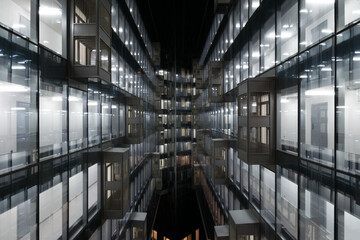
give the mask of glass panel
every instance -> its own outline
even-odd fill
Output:
[[[241,1],[237,1],[236,5],[234,9],[233,27],[234,29],[234,38],[233,36],[234,40],[240,32],[241,24]]]
[[[96,6],[96,0],[75,0],[75,23],[96,23]]]
[[[122,104],[120,104],[120,136],[125,136],[125,129],[126,127],[125,120],[126,122],[125,117],[125,106]]]
[[[74,53],[75,51],[74,58],[75,64],[84,65],[96,65],[96,61],[97,59],[95,37],[75,37],[74,40],[75,38]]]
[[[249,76],[249,57],[248,44],[246,44],[242,47],[241,51],[241,55],[240,72],[240,79],[241,81],[246,80]]]
[[[333,205],[334,197],[334,188],[333,184],[334,180],[334,171],[306,162],[302,161],[300,165],[301,170],[300,183],[300,232],[299,230],[300,239],[334,239],[334,203]]]
[[[278,6],[277,17],[277,39],[276,37],[277,43],[277,61],[282,61],[286,59],[297,52],[298,48],[297,49],[298,43],[298,0],[279,0]]]
[[[119,57],[116,51],[112,50],[111,61],[111,82],[117,86],[119,86],[119,64],[118,59]]]
[[[301,0],[300,3],[300,50],[304,49],[308,46],[318,42],[320,40],[334,32],[334,0]]]
[[[253,77],[257,76],[260,72],[260,51],[259,46],[260,48],[259,32],[258,32],[252,36],[250,46],[250,59],[249,57],[250,63],[250,76],[248,77]]]
[[[338,7],[338,22],[337,27],[338,25],[339,30],[345,26],[357,20],[359,20],[360,14],[360,5],[358,0],[339,0],[337,1]]]
[[[66,42],[67,38],[66,31],[67,23],[66,21],[67,17],[66,12],[67,9],[66,0],[40,0],[39,17],[40,24],[39,25],[39,43],[54,51],[59,54],[66,56]]]
[[[118,7],[118,1],[116,0],[112,0],[111,11],[111,20],[112,30],[117,34],[119,34],[119,11],[120,11]]]
[[[35,41],[37,40],[37,0],[25,0],[21,1],[15,0],[4,0],[0,3],[7,5],[0,8],[0,22],[8,26],[15,31],[19,33],[25,37],[28,37]]]
[[[69,182],[69,237],[72,238],[76,236],[76,235],[82,228],[86,223],[86,208],[84,198],[84,192],[86,184],[86,174],[84,174],[85,152],[80,152],[74,154],[70,156],[69,175],[70,173]]]
[[[101,142],[100,138],[101,124],[101,113],[100,115],[101,107],[101,93],[99,84],[98,84],[94,82],[89,82],[88,87],[88,130],[89,146],[92,146],[100,143]]]
[[[111,55],[110,49],[101,39],[100,44],[100,67],[106,71],[110,72],[110,71],[111,61],[110,63]]]
[[[252,15],[260,5],[260,0],[249,0],[250,10],[249,16],[251,17]]]
[[[86,92],[70,88],[69,91],[69,148],[70,152],[72,152],[87,147],[87,128],[86,105]]]
[[[111,101],[111,96],[103,91],[102,98],[101,96],[102,102],[102,123],[101,121],[102,129],[102,141],[107,141],[111,139],[111,112],[112,108]],[[106,85],[105,87],[103,84],[103,90],[105,90]]]
[[[37,154],[38,144],[37,140],[38,130],[37,123],[38,119],[37,104],[37,50],[35,46],[24,40],[18,37],[13,36],[11,43],[6,39],[0,37],[0,119],[0,171],[13,169],[33,163],[37,161]]]
[[[32,168],[15,173],[0,178],[1,185],[0,186],[0,223],[0,239],[26,239],[35,240],[37,232],[37,203],[38,195],[37,190],[38,180],[38,175],[37,168]]]
[[[270,94],[265,92],[253,93],[255,92],[252,92],[250,98],[250,111],[249,111],[251,116],[269,116],[270,114]],[[239,98],[243,101],[244,99]],[[245,100],[246,102],[246,97]]]
[[[264,167],[261,167],[261,214],[264,219],[270,224],[273,229],[275,229],[275,173],[271,171]]]
[[[40,239],[58,239],[67,238],[67,198],[68,194],[67,190],[68,180],[68,158],[66,157],[43,163],[40,167],[39,204],[40,208],[39,213],[39,222],[40,227],[39,231]]]
[[[338,188],[337,193],[337,214],[338,238],[336,239],[342,240],[353,239],[357,239],[360,233],[359,229],[360,219],[359,208],[360,210],[359,201],[359,191],[360,193],[359,184],[359,179],[354,177],[349,176],[344,174],[338,173],[337,176],[337,184]]]
[[[40,158],[49,158],[47,157],[62,155],[67,153],[67,95],[66,63],[60,58],[44,50],[41,50],[40,59],[40,128]]]
[[[334,134],[334,77],[334,58],[332,38],[322,44],[311,49],[303,54],[299,57],[301,86],[301,147],[301,156],[329,166],[333,166]]]
[[[336,110],[337,122],[337,169],[350,172],[359,175],[360,173],[360,168],[359,164],[360,160],[360,130],[358,122],[359,121],[360,105],[359,106],[360,94],[360,43],[359,39],[360,35],[360,25],[357,25],[352,28],[338,35],[337,36],[337,60],[336,64],[337,68],[337,95],[338,97]]]
[[[119,87],[123,89],[125,89],[125,74],[126,76],[125,72],[126,64],[125,62],[119,54]]]
[[[111,122],[112,130],[112,138],[114,139],[120,137],[120,104],[114,101],[113,100],[111,108],[112,112],[112,124]]]
[[[266,168],[265,167],[261,167],[261,215],[271,226],[271,227],[275,229],[275,173],[274,173]]]
[[[269,151],[270,129],[265,127],[251,127],[249,131],[249,138],[250,136],[249,143],[249,153],[257,153],[255,154],[264,153],[269,153]]]
[[[241,28],[245,27],[246,24],[248,20],[249,16],[249,6],[248,1],[250,0],[239,0],[241,3],[241,9],[240,22],[242,27]]]
[[[270,68],[275,65],[275,7],[272,7],[267,9],[266,14],[264,14],[262,29],[261,30],[261,42],[260,46],[261,60],[261,72],[262,72]]]
[[[277,149],[280,150],[286,151],[290,153],[297,153],[298,151],[298,88],[297,59],[293,59],[282,64],[276,69],[277,73],[277,135]]]
[[[282,238],[287,239],[297,239],[298,231],[298,184],[297,186],[298,178],[297,170],[298,168],[298,162],[291,163],[290,161],[285,161],[288,163],[285,165],[277,165],[277,216],[276,221],[278,226],[277,228],[277,232]]]
[[[91,219],[101,208],[101,148],[94,147],[94,148],[89,149],[88,156],[88,175],[87,179],[88,183],[88,200],[87,198],[88,206],[88,219]]]
[[[258,165],[250,165],[250,181],[249,179],[250,187],[250,201],[257,211],[259,211],[260,207],[260,166]]]
[[[110,24],[111,19],[109,11],[107,10],[102,2],[103,1],[98,1],[98,2],[100,6],[99,13],[99,18],[100,26],[110,37],[111,31],[111,22]]]

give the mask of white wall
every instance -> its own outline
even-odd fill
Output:
[[[69,178],[69,226],[71,227],[76,221],[82,217],[83,213],[83,172],[80,172],[75,175]]]
[[[347,24],[351,22],[360,17],[359,13],[360,11],[360,0],[348,0],[344,1],[341,1],[345,3],[345,13],[344,15],[345,19],[345,24]]]
[[[360,227],[360,222],[359,218],[356,217],[349,213],[345,211],[344,214],[344,240],[349,240],[358,239],[360,234],[360,230],[359,225]]]
[[[23,90],[23,92],[0,92],[0,151],[0,155],[10,153],[10,151],[17,152],[17,112],[21,110],[17,110],[17,102],[30,103],[30,98],[29,93],[24,86],[17,84],[2,82],[0,82],[2,88],[6,87],[6,89],[10,88],[14,90],[14,89]]]
[[[62,143],[63,139],[62,138],[63,117],[61,116],[66,113],[62,113],[62,94],[41,90],[41,94],[44,94],[40,98],[40,147],[45,146]],[[54,100],[54,98],[60,100]]]
[[[47,24],[41,21],[40,21],[39,25],[40,29],[39,34],[40,39],[39,43],[43,45],[60,54],[62,54],[63,49],[62,48],[62,34],[61,29],[60,27],[60,32],[55,30],[52,28]],[[62,23],[57,23],[61,26],[62,26]]]
[[[298,140],[298,135],[297,130],[298,124],[296,124],[298,121],[297,116],[298,118],[297,110],[298,112],[298,101],[297,94],[291,94],[289,95],[285,95],[281,97],[282,101],[280,101],[281,118],[280,121],[281,125],[280,126],[280,136],[277,137],[280,137],[282,141],[283,140],[293,142],[297,142]]]
[[[63,193],[62,184],[61,182],[43,192],[39,194],[40,216],[40,239],[58,239],[62,234],[62,225],[63,221],[62,216],[62,195]]]
[[[345,130],[345,152],[360,154],[360,126],[359,122],[360,118],[360,98],[359,93],[355,90],[347,90],[345,96]]]
[[[99,173],[99,165],[97,164],[95,164],[88,168],[88,184],[89,188],[88,193],[88,206],[89,208],[96,204],[98,199],[98,181],[101,179],[98,179]]]
[[[297,201],[298,197],[298,188],[297,184],[293,183],[293,182],[282,176],[281,176],[280,180],[280,184],[281,188],[280,190],[281,198],[285,199],[296,208],[298,207]]]
[[[16,25],[20,24],[20,18],[21,14],[23,16],[30,21],[30,1],[32,0],[21,0],[23,1],[17,0],[18,1],[12,0],[0,0],[0,22],[1,22],[8,26],[13,28],[15,24]],[[14,28],[17,32],[23,31],[24,28]]]
[[[83,138],[83,127],[84,129],[83,122],[84,113],[83,108],[83,102],[84,101],[81,100],[77,101],[73,101],[69,103],[69,137],[70,141],[78,140]]]

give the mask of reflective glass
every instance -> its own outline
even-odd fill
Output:
[[[0,120],[1,124],[0,129],[0,171],[5,171],[36,162],[38,158],[37,150],[38,146],[37,138],[38,134],[37,84],[37,48],[30,43],[16,36],[12,36],[12,42],[0,36]]]
[[[37,0],[25,0],[21,1],[15,0],[2,0],[1,4],[7,4],[0,8],[0,22],[6,25],[23,36],[28,37],[35,41],[37,40]]]
[[[88,170],[87,174],[88,194],[87,200],[88,204],[88,219],[91,219],[101,208],[101,152],[101,148],[97,147],[95,147],[88,150]]]
[[[88,87],[88,140],[89,146],[92,146],[100,143],[101,141],[100,135],[101,131],[101,113],[100,115],[101,107],[101,93],[99,84],[95,82],[89,82]]]
[[[336,68],[337,78],[337,104],[336,108],[337,126],[337,162],[336,160],[337,168],[338,169],[360,175],[360,168],[359,164],[360,160],[360,127],[358,123],[360,119],[360,104],[359,106],[360,94],[360,25],[357,25],[352,28],[342,33],[337,35],[337,44],[336,48],[337,54]]]
[[[100,42],[100,67],[106,71],[110,72],[110,68],[111,52],[110,47],[105,44],[101,39]]]
[[[338,6],[337,10],[338,10],[337,14],[338,18],[337,27],[338,25],[338,30],[351,23],[360,19],[360,5],[358,0],[338,0],[337,2]]]
[[[102,1],[98,1],[99,7],[99,20],[100,26],[110,37],[111,29],[111,19],[109,11],[106,9]]]
[[[300,3],[300,50],[304,49],[308,46],[318,42],[320,40],[334,32],[334,0],[301,0]]]
[[[275,173],[262,166],[261,169],[261,215],[270,225],[274,230],[275,228]]]
[[[96,8],[93,6],[96,6],[96,0],[75,0],[75,23],[95,23],[96,21]]]
[[[249,3],[248,5],[249,0],[238,0],[241,2],[240,6],[241,4],[240,20],[241,28],[245,27],[246,24],[248,20],[249,16]]]
[[[241,26],[241,1],[239,0],[239,2],[238,0],[234,9],[233,27],[234,29],[234,38],[235,40],[237,36],[240,32]]]
[[[67,239],[67,199],[68,193],[67,189],[68,181],[68,158],[66,157],[51,161],[49,161],[41,165],[40,164],[39,206],[40,206],[39,213],[39,222],[40,230],[39,228],[40,239]]]
[[[249,76],[249,57],[248,44],[246,44],[242,47],[241,51],[240,72],[240,79],[241,81],[246,80]]]
[[[334,239],[334,194],[334,171],[306,162],[302,161],[300,164],[301,173],[300,178],[300,212],[299,210],[300,218],[300,239]]]
[[[111,96],[108,94],[110,93],[108,89],[106,89],[108,86],[103,85],[103,92],[101,97],[102,101],[101,100],[102,108],[102,114],[101,112],[102,118],[101,124],[102,126],[102,141],[107,141],[111,139],[111,110],[112,112]]]
[[[119,57],[116,51],[112,49],[111,60],[111,82],[117,86],[119,86],[119,64],[118,59]]]
[[[120,33],[118,32],[119,28],[119,16],[118,1],[116,0],[112,0],[111,9],[111,21],[112,29],[116,34]]]
[[[277,61],[283,61],[297,52],[298,48],[298,0],[278,0],[277,23],[276,44],[277,42]]]
[[[301,54],[299,58],[301,86],[301,100],[300,104],[301,110],[301,132],[300,136],[301,140],[301,156],[308,159],[333,167],[334,147],[334,93],[334,50],[332,40],[331,39]]]
[[[337,176],[337,227],[338,231],[337,239],[341,240],[354,239],[358,239],[360,232],[359,228],[360,220],[360,216],[359,211],[360,207],[358,199],[360,190],[359,187],[359,179],[345,174],[338,173]]]
[[[260,46],[261,60],[261,72],[262,72],[270,68],[275,65],[275,7],[272,7],[267,9],[266,14],[263,14],[263,22],[261,30],[261,42]]]
[[[249,16],[251,17],[252,15],[260,5],[260,0],[249,0],[250,10]]]
[[[39,17],[39,43],[56,52],[66,57],[66,46],[67,34],[66,36],[67,23],[66,18],[67,20],[67,0],[40,0]]]
[[[277,67],[277,109],[277,149],[291,153],[298,153],[298,87],[297,60],[296,58],[282,64]]]
[[[67,93],[67,88],[66,63],[60,58],[44,50],[41,50],[40,57],[40,158],[42,159],[64,154],[66,154],[68,149],[67,134],[67,106],[68,102]]]
[[[69,91],[69,148],[70,152],[76,151],[83,148],[87,147],[87,124],[86,105],[87,103],[86,92],[81,91],[76,89],[70,88]]]
[[[250,53],[249,62],[250,60],[250,73],[249,71],[250,76],[248,77],[253,77],[257,76],[260,72],[260,45],[259,32],[256,32],[252,37],[250,43],[249,49]]]
[[[257,211],[261,210],[260,209],[260,166],[258,165],[251,165],[249,166],[250,174],[250,178],[249,182],[250,184],[250,201]]]
[[[29,168],[29,169],[20,171],[0,178],[1,185],[0,186],[0,223],[0,239],[27,239],[34,240],[36,239],[37,225],[37,206],[38,194],[37,190],[38,180],[38,173],[37,168]]]
[[[277,233],[284,239],[297,239],[298,231],[298,187],[297,183],[298,179],[298,163],[294,161],[293,165],[290,161],[287,161],[287,164],[281,164],[277,165],[277,215],[276,222],[278,226],[277,229]]]
[[[97,64],[96,62],[97,60],[96,44],[95,37],[74,37],[75,41],[74,42],[74,58],[75,64],[84,65],[89,65],[93,66]],[[104,58],[104,63],[106,62]]]
[[[86,175],[84,172],[84,165],[86,160],[85,156],[85,152],[79,152],[75,153],[69,157],[69,190],[69,238],[73,238],[82,228],[86,223],[86,202],[83,198],[87,196],[84,193],[85,188],[86,184]]]

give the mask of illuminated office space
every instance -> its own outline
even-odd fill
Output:
[[[1,0],[0,5],[0,239],[151,239],[155,240],[244,239],[330,239],[347,240],[358,239],[360,232],[360,3],[356,0],[231,0],[167,1],[177,14],[168,13],[175,28],[162,30],[157,17],[167,10],[155,10],[165,2],[133,0]],[[186,64],[172,59],[168,46],[180,45],[196,47],[198,43],[169,38],[168,44],[157,37],[192,27],[187,25],[177,26],[177,19],[184,3],[199,5],[199,26],[205,32],[198,56],[194,53]]]

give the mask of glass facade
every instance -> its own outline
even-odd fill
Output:
[[[204,178],[210,183],[201,185],[205,196],[210,197],[207,189],[211,189],[216,202],[206,201],[211,209],[220,206],[220,212],[226,216],[230,208],[234,210],[250,208],[260,223],[258,239],[356,239],[359,232],[356,227],[359,223],[358,205],[356,200],[358,193],[359,169],[358,144],[359,133],[356,122],[359,118],[358,99],[360,59],[359,30],[360,23],[359,2],[342,0],[328,1],[296,0],[267,0],[259,1],[237,0],[231,5],[229,13],[219,22],[223,26],[216,34],[220,37],[213,39],[211,30],[202,52],[207,57],[196,66],[204,72],[197,80],[206,80],[214,62],[221,62],[224,66],[222,70],[224,74],[222,99],[216,101],[210,98],[209,89],[197,89],[196,109],[200,113],[194,113],[194,118],[199,115],[198,122],[195,126],[197,136],[205,135],[205,141],[197,140],[197,158],[199,163],[203,165]],[[227,180],[220,184],[214,183],[207,173],[212,160],[202,155],[201,146],[209,150],[211,140],[218,137],[236,140],[236,147],[230,142],[227,147],[228,156]],[[221,188],[226,188],[240,203],[239,207],[232,204],[222,206],[222,199],[217,197],[223,195]],[[249,84],[267,78],[274,86],[274,92],[270,92],[271,86],[266,86],[270,94],[266,96],[267,104],[262,104],[265,95],[265,85]],[[267,142],[266,151],[251,148],[258,140]],[[249,95],[240,87],[244,80],[250,81],[245,86],[260,94]],[[234,43],[225,44],[230,31],[233,33]],[[231,123],[228,115],[235,107],[237,114]],[[218,225],[218,215],[210,210],[215,224]],[[260,155],[269,153],[267,162],[260,160]],[[231,85],[229,79],[232,72],[235,79]],[[254,117],[257,121],[251,122],[248,117]],[[269,127],[260,126],[267,121]]]
[[[121,8],[117,2],[112,5],[100,0],[77,0],[73,1],[59,0],[12,0],[1,1],[0,16],[0,200],[0,239],[96,239],[101,236],[105,239],[117,238],[126,233],[131,212],[136,211],[146,212],[155,188],[155,183],[151,174],[151,153],[156,152],[155,111],[149,104],[154,101],[154,92],[156,80],[151,62],[152,49],[144,24],[137,28],[130,24],[134,21],[142,23],[138,8],[134,7],[132,13],[123,1]],[[124,203],[124,212],[115,219],[104,219],[102,215],[104,208],[104,192],[103,153],[106,149],[119,147],[133,149],[130,158],[136,161],[130,173],[130,163],[125,161],[121,177],[125,179],[121,197]],[[134,143],[127,138],[125,128],[128,116],[125,110],[129,103],[127,96],[133,96],[141,106],[144,116],[141,123],[146,131],[143,138]],[[136,191],[130,200],[130,185],[136,185]],[[113,38],[123,43],[123,49],[113,42]],[[132,55],[123,54],[128,50]]]
[[[260,239],[357,239],[360,220],[359,195],[360,130],[358,122],[360,114],[360,3],[356,0],[233,0],[228,13],[216,13],[197,66],[198,75],[185,72],[171,73],[165,70],[155,71],[152,60],[152,45],[136,1],[67,0],[8,0],[0,12],[0,239],[124,238],[131,211],[147,211],[154,189],[165,189],[167,182],[152,172],[152,153],[156,153],[160,168],[169,175],[174,167],[179,169],[178,182],[185,185],[192,183],[192,171],[198,168],[197,183],[215,224],[227,224],[229,210],[252,209],[260,223]],[[127,148],[130,156],[121,163],[103,165],[103,152],[110,148]],[[240,91],[239,83],[268,78],[273,88],[268,94],[261,85],[251,95]],[[120,202],[121,217],[101,220],[103,207],[114,199]],[[221,62],[219,83],[215,87],[205,86],[213,71],[212,62]],[[118,190],[105,190],[104,180],[122,180]],[[222,139],[224,145],[217,153],[211,145],[215,139]]]

